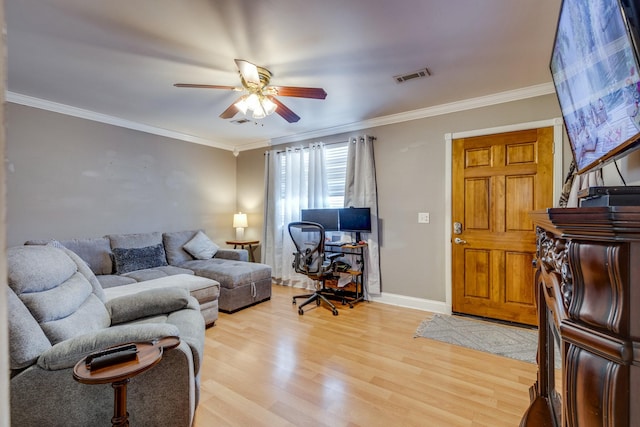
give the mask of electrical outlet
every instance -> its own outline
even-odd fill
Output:
[[[429,223],[430,221],[430,214],[427,212],[421,212],[419,213],[418,214],[418,223]]]

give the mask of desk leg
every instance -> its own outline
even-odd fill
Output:
[[[114,390],[114,415],[111,421],[113,427],[129,427],[127,407],[127,386],[129,379],[124,380],[112,383],[112,386]]]

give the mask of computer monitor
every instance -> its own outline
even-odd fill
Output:
[[[351,207],[349,208],[345,208],[339,209],[339,231],[350,232],[371,232],[371,219],[370,208],[357,208]]]
[[[339,218],[338,209],[301,209],[301,221],[308,221],[318,223],[322,225],[326,231],[339,231]]]
[[[355,238],[354,243],[361,242],[361,232],[371,232],[371,219],[370,208],[357,208],[352,207],[346,208],[339,209],[339,231],[344,232],[355,232]]]

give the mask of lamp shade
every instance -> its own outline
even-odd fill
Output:
[[[236,228],[244,228],[248,227],[247,215],[240,212],[241,213],[234,214],[233,221],[233,227]]]

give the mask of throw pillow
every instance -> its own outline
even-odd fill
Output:
[[[162,243],[156,245],[139,248],[114,248],[113,252],[116,274],[123,274],[133,271],[162,266],[167,266],[166,256]]]
[[[210,240],[202,231],[198,231],[195,236],[184,245],[183,249],[193,256],[194,258],[203,260],[210,259],[215,255],[219,248],[220,247]]]

